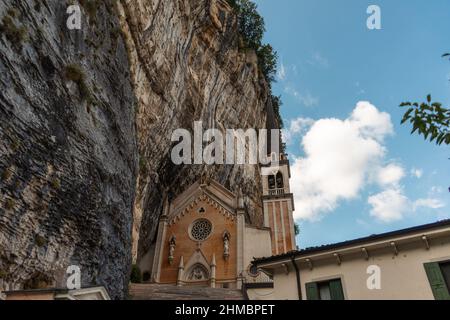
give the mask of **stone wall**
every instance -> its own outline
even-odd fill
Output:
[[[135,122],[136,101],[131,84],[127,53],[120,31],[118,18],[111,1],[100,1],[88,10],[82,6],[82,29],[71,31],[66,26],[66,9],[72,1],[50,0],[44,1],[22,0],[0,0],[0,22],[2,26],[0,40],[0,291],[5,290],[54,286],[65,287],[65,274],[67,266],[76,265],[81,267],[83,286],[105,285],[113,298],[122,298],[126,292],[131,261],[131,237],[132,215],[138,164]]]

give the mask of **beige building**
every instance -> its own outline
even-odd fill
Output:
[[[261,300],[267,299],[288,300],[304,299],[313,300],[377,300],[381,299],[390,300],[404,299],[409,300],[450,300],[450,219],[440,222],[335,244],[307,249],[255,260],[254,264],[273,278],[274,284],[273,288],[263,288],[251,289],[247,292],[250,299]]]
[[[250,268],[253,257],[275,255],[290,252],[296,248],[293,215],[293,198],[289,188],[289,161],[282,156],[276,173],[267,168],[268,175],[263,177],[262,192],[263,196],[259,203],[254,204],[255,210],[259,210],[263,223],[257,226],[249,224],[245,218],[244,195],[234,194],[219,183],[210,179],[201,179],[172,201],[166,201],[163,215],[160,219],[156,241],[138,263],[145,281],[159,284],[185,286],[206,286],[214,288],[241,288],[242,282],[257,283],[270,283],[271,279],[264,273],[254,273]]]

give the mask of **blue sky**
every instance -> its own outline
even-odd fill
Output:
[[[274,86],[274,93],[282,96],[284,103],[282,114],[289,137],[288,151],[291,158],[293,178],[291,182],[296,193],[296,216],[302,230],[297,243],[302,247],[331,243],[450,218],[450,169],[450,149],[446,146],[437,147],[418,136],[411,136],[409,126],[400,126],[402,111],[398,106],[401,101],[423,101],[430,92],[435,100],[450,106],[450,62],[441,58],[442,53],[450,52],[450,0],[379,0],[375,1],[353,0],[257,0],[259,11],[265,19],[267,32],[264,41],[271,43],[279,55],[278,81]],[[382,30],[369,30],[366,25],[367,7],[376,3],[381,9]],[[333,150],[324,150],[328,143]],[[323,172],[330,173],[324,179]]]

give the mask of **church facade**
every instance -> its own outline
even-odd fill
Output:
[[[214,180],[200,179],[171,202],[166,201],[163,214],[160,219],[156,241],[147,257],[140,262],[140,268],[144,274],[150,275],[150,281],[154,283],[169,284],[180,286],[206,286],[216,288],[240,288],[243,281],[249,282],[270,281],[267,275],[259,273],[251,268],[252,258],[282,254],[296,249],[293,214],[294,208],[293,197],[290,192],[289,181],[290,176],[288,159],[281,155],[278,171],[270,171],[262,180],[263,196],[261,200],[264,218],[264,226],[256,227],[246,223],[243,195],[235,194]]]

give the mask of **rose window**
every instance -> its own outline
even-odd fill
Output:
[[[212,226],[211,222],[205,219],[199,219],[194,222],[191,228],[191,236],[194,240],[199,241],[203,241],[207,239],[211,233],[212,231]]]

